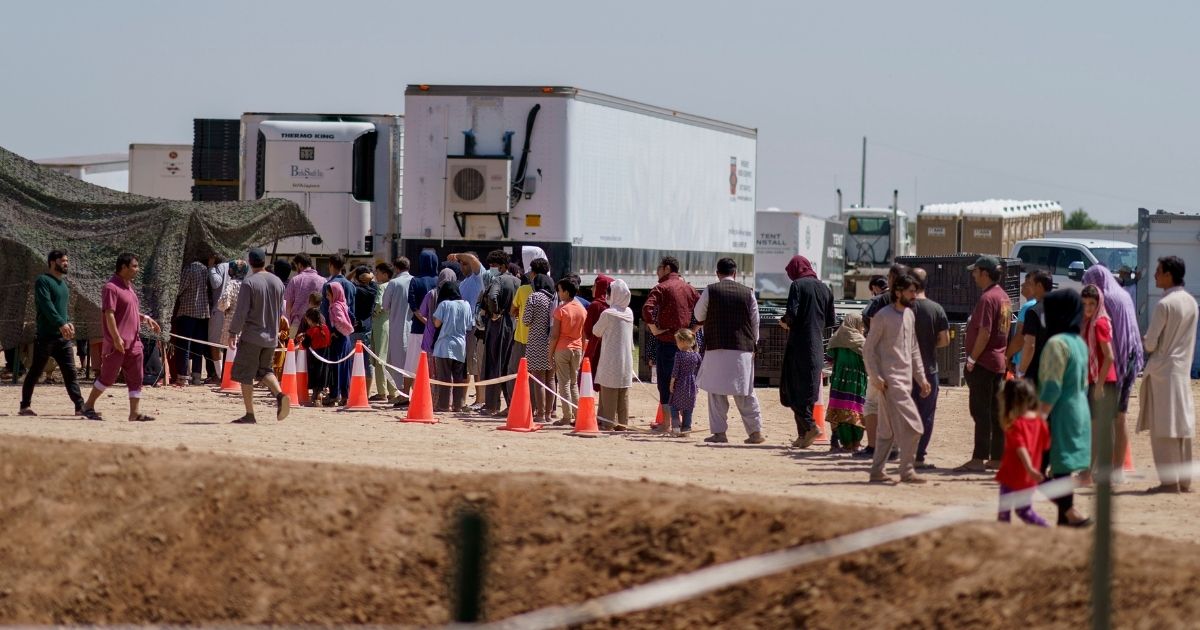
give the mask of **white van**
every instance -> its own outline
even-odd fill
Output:
[[[1123,265],[1135,270],[1137,266],[1137,245],[1127,242],[1107,240],[1064,238],[1043,238],[1017,241],[1010,256],[1022,260],[1024,274],[1039,269],[1053,274],[1053,282],[1060,288],[1068,287],[1081,288],[1081,279],[1085,270],[1096,264],[1102,264],[1115,274]]]

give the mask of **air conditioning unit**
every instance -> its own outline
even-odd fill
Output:
[[[447,209],[451,212],[478,213],[508,213],[509,207],[512,157],[498,157],[494,158],[471,156],[469,157],[447,157],[446,199]]]

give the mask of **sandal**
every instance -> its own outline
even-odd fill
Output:
[[[100,413],[99,413],[93,409],[85,408],[79,412],[79,415],[88,420],[97,421],[102,421],[103,419]]]
[[[148,422],[155,421],[155,417],[145,414],[139,414],[135,417],[130,419],[131,422]]]

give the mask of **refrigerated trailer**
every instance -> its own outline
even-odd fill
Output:
[[[131,143],[129,149],[128,193],[173,200],[191,200],[193,180],[191,171],[192,153],[193,149],[191,145],[183,144],[165,144]]]
[[[657,264],[664,254],[678,257],[683,275],[697,285],[712,283],[716,260],[727,255],[738,261],[742,281],[754,286],[756,129],[570,87],[537,87],[409,85],[405,96],[405,206],[401,221],[404,251],[413,261],[422,249],[433,248],[441,254],[476,250],[481,256],[498,247],[518,255],[522,245],[537,245],[547,252],[554,276],[577,272],[586,286],[600,273],[625,280],[633,290],[653,287]]]
[[[241,117],[241,199],[282,198],[297,202],[315,226],[317,234],[281,240],[277,245],[280,256],[303,252],[321,257],[339,253],[354,256],[374,256],[390,260],[399,250],[399,220],[402,198],[403,154],[403,117],[396,115],[248,113]]]

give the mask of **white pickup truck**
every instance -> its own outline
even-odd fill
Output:
[[[1053,280],[1059,288],[1073,287],[1081,289],[1081,279],[1085,270],[1096,264],[1102,264],[1116,274],[1123,266],[1135,271],[1138,261],[1138,252],[1136,244],[1121,241],[1071,238],[1041,238],[1018,241],[1014,246],[1010,257],[1022,260],[1024,274],[1039,269],[1053,274]]]

